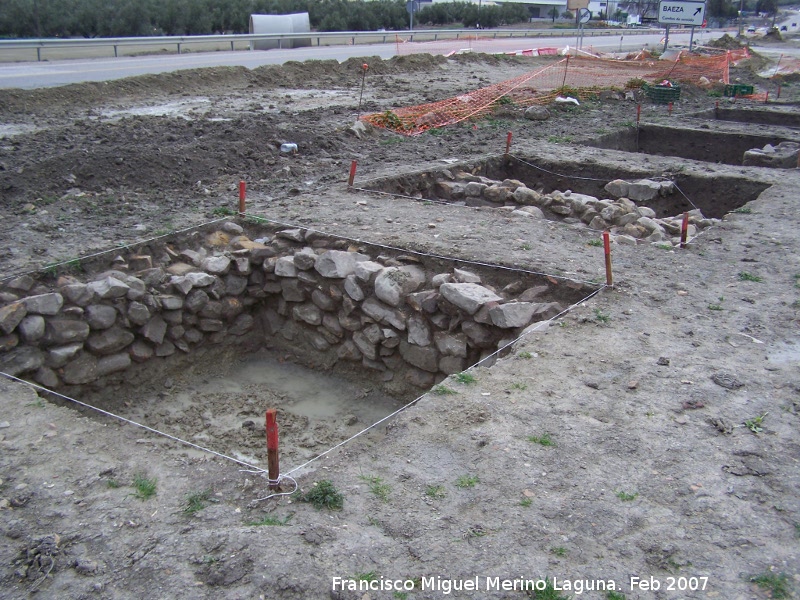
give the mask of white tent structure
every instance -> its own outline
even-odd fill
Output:
[[[249,28],[250,34],[277,34],[310,33],[310,25],[309,14],[305,12],[285,15],[269,15],[251,14]],[[265,50],[279,48],[293,48],[311,46],[311,37],[282,40],[262,40],[251,42],[250,49]]]

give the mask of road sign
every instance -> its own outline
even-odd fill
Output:
[[[410,0],[406,2],[406,9],[410,16],[411,15],[415,12],[419,12],[420,8],[419,3],[417,0]]]
[[[584,24],[589,22],[591,18],[591,12],[586,8],[581,8],[578,13],[579,23]]]
[[[701,26],[705,18],[705,2],[700,2],[688,0],[662,0],[659,2],[658,19],[659,23],[664,24],[675,24],[693,26]]]

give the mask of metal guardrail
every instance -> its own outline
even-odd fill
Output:
[[[116,58],[120,47],[153,45],[164,46],[176,45],[179,55],[184,45],[206,43],[225,45],[230,44],[231,51],[235,50],[235,43],[251,43],[268,40],[277,41],[280,49],[284,40],[302,39],[316,41],[317,46],[323,45],[323,39],[329,44],[334,42],[354,44],[361,44],[394,42],[397,36],[409,41],[435,41],[447,39],[460,39],[477,35],[483,38],[525,38],[570,37],[578,35],[579,29],[555,29],[541,30],[519,29],[478,30],[470,29],[454,29],[450,30],[425,30],[382,32],[369,31],[319,32],[284,34],[244,34],[99,38],[43,38],[0,40],[0,62],[3,50],[20,49],[36,49],[38,62],[42,60],[42,50],[84,47],[112,47]],[[584,37],[645,34],[652,33],[653,29],[635,29],[583,29]]]

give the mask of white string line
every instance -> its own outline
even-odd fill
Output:
[[[322,458],[333,451],[362,435],[377,426],[409,408],[426,396],[430,392],[425,393],[369,426],[304,463],[288,471],[287,476]],[[548,324],[566,314],[579,305],[593,297],[608,286],[604,285],[587,296],[571,305],[553,317],[544,321],[538,322],[534,328],[524,332],[517,338],[508,344],[464,370],[468,371],[508,347],[539,328],[542,324]]]
[[[267,471],[243,461],[182,439],[161,431],[107,411],[49,389],[29,381],[24,380],[0,371],[0,375],[17,382],[21,383],[71,402],[134,426],[138,427],[185,445],[204,452],[210,453],[222,458],[229,460],[253,470],[250,472],[265,472]]]
[[[459,258],[423,252],[406,248],[387,245],[372,241],[349,237],[289,222],[284,222],[256,215],[248,214],[247,217],[284,227],[299,228],[323,235],[353,242],[367,244],[379,248],[441,260],[485,267],[547,277],[594,286],[598,285],[597,282],[572,278],[564,276],[541,272],[498,264],[476,261],[464,258]]]
[[[181,229],[174,230],[162,235],[142,240],[138,240],[128,244],[124,244],[108,249],[56,263],[49,264],[45,267],[17,273],[0,277],[0,283],[15,278],[27,275],[38,273],[72,263],[85,260],[124,249],[127,250],[133,247],[149,243],[156,240],[189,231],[228,219],[228,216],[194,225]]]
[[[674,186],[683,196],[691,205],[694,209],[699,210],[698,208],[692,201],[682,190],[678,185],[675,181],[672,182]]]

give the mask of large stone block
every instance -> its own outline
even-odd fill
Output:
[[[20,323],[27,314],[27,310],[22,302],[16,302],[0,308],[0,329],[6,334],[10,334]]]
[[[439,291],[444,298],[460,309],[471,315],[475,314],[482,306],[489,302],[495,302],[502,301],[503,298],[487,288],[477,284],[471,283],[445,283],[440,286]]]
[[[101,355],[108,355],[116,353],[125,348],[133,342],[135,337],[133,333],[120,327],[112,327],[101,332],[90,335],[86,341],[86,345],[93,353]]]
[[[401,267],[389,267],[380,272],[375,279],[374,285],[375,289],[375,295],[382,301],[394,307],[398,307],[404,302],[406,295],[417,291],[425,283],[426,277],[425,273],[420,267],[413,265],[409,265]]]
[[[26,309],[28,314],[51,315],[56,315],[60,310],[64,302],[63,296],[59,293],[49,293],[26,297],[22,301]]]

